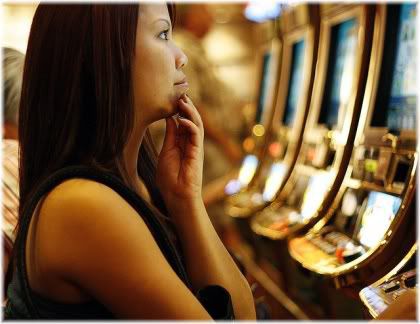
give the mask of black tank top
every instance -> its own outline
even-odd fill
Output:
[[[180,279],[191,289],[174,229],[171,220],[162,214],[155,208],[144,200],[135,192],[123,183],[121,179],[112,174],[88,166],[75,166],[62,169],[49,176],[39,187],[28,203],[24,207],[22,215],[21,226],[15,242],[16,249],[16,265],[11,282],[7,290],[8,302],[5,309],[5,319],[12,319],[42,318],[47,319],[96,319],[113,318],[112,314],[102,305],[94,300],[88,302],[76,304],[69,304],[59,303],[43,297],[32,290],[29,286],[26,269],[25,252],[26,239],[31,218],[40,199],[64,181],[75,178],[83,178],[101,183],[111,188],[117,193],[135,209],[145,222],[165,257]]]

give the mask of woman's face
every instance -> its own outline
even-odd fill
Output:
[[[177,103],[179,98],[187,91],[188,87],[182,68],[187,62],[187,56],[172,42],[172,26],[168,10],[166,4],[140,4],[137,28],[135,55],[133,63],[133,85],[135,108],[138,118],[147,125],[161,119],[168,117],[177,113]]]

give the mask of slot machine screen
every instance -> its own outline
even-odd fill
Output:
[[[335,126],[340,124],[344,114],[344,109],[347,104],[351,93],[355,64],[357,44],[357,31],[355,19],[350,19],[333,27],[331,31],[331,46],[328,61],[328,65],[325,89],[319,120],[319,124],[324,124],[331,129]]]
[[[242,187],[248,185],[252,178],[255,173],[256,169],[258,165],[258,158],[254,155],[247,155],[244,159],[240,170],[239,173],[238,179]]]
[[[271,52],[266,52],[263,57],[263,62],[262,66],[261,79],[259,93],[259,97],[257,106],[257,110],[255,118],[255,123],[260,125],[263,121],[264,117],[264,111],[266,104],[266,100],[268,96],[268,92],[270,91],[270,66],[272,58]]]
[[[402,200],[398,197],[383,193],[371,191],[368,195],[366,208],[361,216],[359,223],[360,228],[357,234],[358,241],[365,246],[370,248],[377,244],[382,239],[389,227],[399,209]]]
[[[275,162],[271,167],[266,181],[265,184],[263,192],[263,200],[267,202],[267,201],[271,201],[274,198],[282,183],[287,169],[285,164],[280,162]]]
[[[304,194],[303,201],[301,207],[301,215],[303,220],[311,218],[321,205],[330,184],[331,175],[327,172],[319,171],[320,172],[310,177],[310,179],[306,190]]]
[[[285,112],[283,118],[283,124],[289,126],[293,123],[298,103],[300,96],[300,90],[302,87],[303,72],[304,62],[304,56],[305,42],[302,40],[293,45],[292,55],[291,74],[289,80],[289,85],[287,99],[287,103],[285,108]]]
[[[395,130],[408,129],[415,130],[416,124],[417,85],[416,80],[417,66],[416,62],[417,58],[416,45],[417,47],[416,36],[416,4],[403,4],[400,8],[398,31],[396,45],[396,55],[393,69],[390,95],[388,105],[388,110],[386,126],[391,130]]]
[[[254,155],[247,155],[244,159],[240,168],[238,177],[237,179],[233,179],[228,182],[225,187],[225,194],[232,195],[239,192],[243,188],[249,184],[253,177],[257,168],[259,163],[258,158]]]

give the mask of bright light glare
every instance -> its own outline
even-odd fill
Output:
[[[267,201],[271,201],[274,198],[280,187],[283,182],[285,174],[286,174],[286,167],[283,163],[277,162],[272,165],[264,187],[263,194],[263,200],[267,202]]]
[[[265,134],[265,130],[264,126],[260,124],[256,124],[253,128],[253,133],[255,136],[260,137],[264,135]]]
[[[233,179],[228,182],[225,187],[225,193],[228,195],[232,195],[240,191],[241,187],[241,186],[240,182],[236,179]]]
[[[241,187],[243,187],[249,184],[253,177],[255,173],[256,169],[258,165],[258,158],[254,155],[247,155],[244,159],[243,163],[239,172],[239,174],[238,179],[241,185]]]
[[[378,243],[383,237],[388,229],[396,214],[401,203],[401,199],[397,197],[387,194],[376,192],[369,192],[367,207],[362,217],[361,228],[358,236],[360,243],[368,247],[372,247]]]
[[[318,174],[313,175],[310,179],[308,186],[304,194],[303,202],[301,208],[301,213],[303,220],[313,217],[315,213],[321,205],[323,201],[325,195],[329,187],[331,175],[327,172],[320,171]]]
[[[278,17],[287,5],[277,2],[279,1],[266,0],[262,1],[258,0],[258,1],[254,0],[249,3],[246,7],[244,13],[245,17],[249,20],[259,23],[272,19],[274,19]]]

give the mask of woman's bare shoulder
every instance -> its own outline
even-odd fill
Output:
[[[114,190],[98,182],[84,179],[72,179],[63,182],[46,195],[39,208],[39,213],[36,220],[37,234],[37,243],[47,260],[51,262],[50,266],[67,266],[67,262],[77,262],[68,258],[69,254],[77,257],[78,253],[84,250],[83,246],[90,240],[102,244],[107,241],[111,245],[123,232],[134,228],[140,234],[148,229],[138,213]],[[66,258],[60,257],[67,254]]]
[[[145,223],[135,210],[110,188],[93,181],[74,179],[57,186],[46,198],[40,214],[40,221],[44,222],[43,231],[38,237],[48,236],[51,241],[43,239],[44,257],[53,273],[83,289],[86,293],[102,303],[119,318],[180,319],[209,319],[209,316],[204,309],[178,277],[165,258]]]
[[[101,183],[92,180],[77,178],[74,179],[66,180],[54,188],[46,197],[43,205],[66,204],[70,202],[72,203],[76,202],[84,204],[95,204],[101,202],[107,204],[122,202],[124,201],[113,189]],[[67,207],[71,207],[71,205]]]

